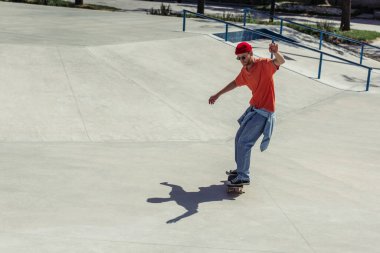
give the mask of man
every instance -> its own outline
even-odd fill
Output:
[[[239,86],[247,85],[252,92],[252,97],[250,101],[250,106],[238,120],[240,126],[235,138],[235,161],[238,169],[230,171],[231,174],[228,179],[228,185],[250,185],[250,165],[251,149],[259,137],[263,134],[264,136],[260,146],[262,152],[268,147],[273,128],[275,117],[275,96],[273,75],[285,61],[282,55],[278,50],[278,44],[272,43],[269,46],[269,52],[274,54],[275,58],[273,60],[266,58],[254,58],[251,45],[246,42],[242,42],[237,45],[235,52],[237,59],[241,62],[243,66],[240,73],[235,80],[230,83],[224,88],[216,94],[209,98],[209,104],[214,104],[221,95],[234,89]]]

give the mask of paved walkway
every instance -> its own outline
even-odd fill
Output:
[[[280,43],[280,48],[287,56],[287,63],[275,76],[278,120],[269,150],[261,153],[255,148],[252,161],[253,182],[241,196],[228,195],[223,182],[226,178],[224,171],[234,168],[233,153],[234,135],[238,126],[236,120],[247,107],[250,96],[249,91],[243,87],[223,96],[211,107],[207,99],[234,78],[242,67],[234,58],[233,45],[217,39],[210,34],[224,29],[218,24],[197,20],[189,20],[187,33],[181,31],[181,18],[153,16],[138,12],[107,12],[17,4],[0,2],[0,94],[1,98],[0,129],[0,251],[9,253],[102,252],[245,252],[268,253],[377,252],[380,247],[380,192],[379,181],[380,105],[379,82],[376,76],[370,92],[363,92],[363,71],[332,60],[326,62],[321,81],[315,80],[316,60],[306,52]],[[254,42],[256,55],[267,56],[266,41]]]

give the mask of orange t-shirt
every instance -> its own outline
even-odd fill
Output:
[[[239,74],[235,80],[237,86],[247,85],[252,92],[252,97],[250,101],[250,105],[258,109],[264,109],[270,112],[275,112],[275,96],[273,76],[275,72],[279,69],[274,63],[272,59],[264,58],[256,58],[253,65],[249,71],[244,66]]]

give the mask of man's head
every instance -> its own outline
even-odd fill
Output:
[[[252,46],[248,43],[246,42],[242,42],[238,44],[235,50],[235,53],[237,57],[237,60],[241,60],[240,61],[244,66],[248,65],[251,61],[251,57],[253,56],[252,50]]]

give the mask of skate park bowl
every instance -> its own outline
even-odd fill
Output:
[[[251,170],[252,184],[244,187],[243,195],[228,195],[224,183],[226,170],[234,169],[234,139],[238,126],[237,120],[248,106],[251,92],[244,86],[222,95],[212,107],[207,100],[236,77],[242,67],[234,55],[235,44],[213,35],[224,30],[226,25],[198,19],[188,19],[186,32],[182,32],[182,18],[147,15],[137,12],[106,12],[0,2],[0,95],[2,104],[0,132],[0,190],[1,208],[0,251],[9,253],[28,252],[48,253],[61,252],[187,252],[274,252],[278,253],[313,252],[375,252],[380,248],[379,209],[380,98],[376,70],[372,73],[370,90],[365,92],[366,70],[325,57],[321,79],[314,78],[318,69],[319,55],[279,41],[279,49],[288,59],[275,75],[277,120],[269,148],[261,153],[255,145],[252,151]],[[256,57],[270,57],[267,40],[251,41]]]

